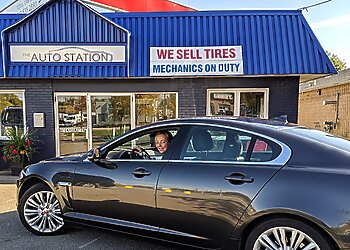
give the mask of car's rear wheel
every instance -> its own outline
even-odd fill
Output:
[[[60,233],[64,230],[64,221],[62,215],[62,210],[56,196],[52,190],[47,186],[43,184],[37,184],[32,187],[26,191],[19,201],[19,205],[18,210],[20,219],[24,226],[31,232],[38,235],[52,235]]]
[[[318,231],[306,224],[300,221],[288,219],[275,219],[265,221],[254,228],[248,237],[246,244],[245,249],[250,250],[280,249],[291,249],[295,250],[304,249],[315,250],[334,249],[330,242],[327,241]]]

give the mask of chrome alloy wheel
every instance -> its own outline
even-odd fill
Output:
[[[65,225],[62,216],[61,209],[58,201],[55,195],[52,191],[40,191],[31,195],[26,201],[24,205],[24,218],[30,227],[39,232],[44,233],[50,233],[55,232]]]
[[[255,242],[253,249],[256,250],[263,250],[267,249],[276,250],[320,250],[320,248],[315,242],[315,241],[306,234],[301,231],[294,228],[288,227],[274,227],[267,230],[260,235]]]

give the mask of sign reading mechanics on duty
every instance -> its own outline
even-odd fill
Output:
[[[236,75],[243,74],[243,67],[242,50],[241,46],[210,46],[206,47],[150,47],[150,76],[165,76],[212,75]]]

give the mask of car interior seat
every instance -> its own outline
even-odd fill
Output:
[[[199,130],[194,131],[192,138],[193,149],[198,152],[200,152],[198,156],[198,158],[202,159],[206,159],[208,156],[208,151],[212,149],[213,147],[213,141],[210,133],[206,130],[202,129],[197,129]]]
[[[229,133],[226,138],[224,146],[224,155],[223,159],[226,160],[240,161],[244,160],[243,153],[243,145],[238,135],[233,133]]]

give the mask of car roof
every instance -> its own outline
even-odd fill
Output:
[[[167,124],[171,125],[176,124],[183,124],[187,123],[191,124],[196,123],[209,124],[232,125],[239,127],[244,127],[248,126],[251,129],[258,129],[264,128],[270,130],[280,130],[288,128],[297,127],[297,124],[289,123],[284,117],[280,117],[269,119],[252,118],[242,117],[216,117],[204,117],[182,118],[172,119],[158,122],[147,125],[150,127],[156,126],[157,124],[161,125],[162,124]]]

